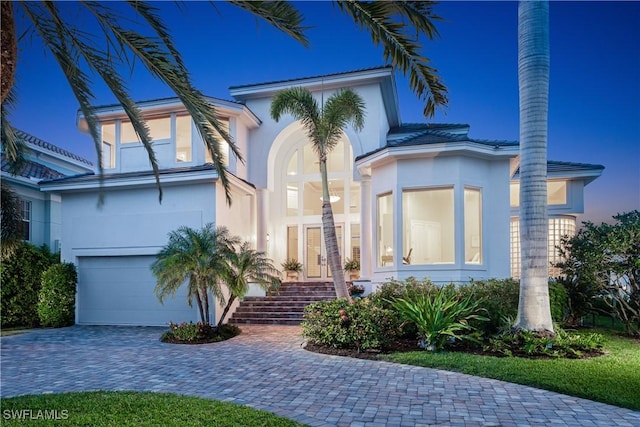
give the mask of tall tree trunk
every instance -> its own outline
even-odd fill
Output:
[[[334,287],[338,298],[346,298],[351,300],[345,280],[340,257],[340,253],[336,235],[335,224],[331,205],[326,163],[326,154],[320,155],[320,170],[323,194],[322,209],[322,221],[324,232],[324,238],[328,261],[333,280]]]
[[[217,328],[219,328],[222,326],[223,322],[231,307],[231,306],[236,299],[236,295],[231,295],[228,300],[226,305],[223,311],[220,319],[218,323],[217,324]]]
[[[201,291],[202,291],[203,308],[204,310],[205,315],[203,318],[203,322],[205,323],[209,323],[210,321],[209,317],[210,317],[209,307],[209,303],[208,292],[206,287],[203,287]]]
[[[198,288],[195,295],[201,320],[204,322],[206,321],[205,312],[204,312],[202,300],[200,296],[199,288]]]
[[[549,5],[547,0],[533,1],[524,0],[519,2],[518,17],[518,61],[520,124],[520,211],[521,275],[518,313],[515,328],[536,331],[553,331],[548,285],[548,226],[547,203],[547,147],[549,72]]]
[[[1,103],[3,103],[10,92],[14,84],[16,66],[17,62],[17,41],[15,35],[15,25],[12,1],[7,1],[3,0],[0,4],[0,28],[1,69],[0,76]]]

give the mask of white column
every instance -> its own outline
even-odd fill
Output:
[[[371,176],[362,176],[361,185],[361,217],[360,232],[361,264],[360,277],[364,280],[370,280],[372,275],[373,256],[374,256],[372,237],[372,207],[371,184]]]
[[[257,189],[256,192],[257,229],[256,244],[257,250],[268,254],[268,242],[267,237],[268,229],[267,225],[268,211],[268,189]]]

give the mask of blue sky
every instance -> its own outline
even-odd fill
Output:
[[[614,214],[640,208],[640,25],[640,2],[561,2],[550,5],[551,63],[548,158],[554,160],[601,164],[606,168],[603,175],[585,188],[585,219],[597,222],[609,220]],[[306,48],[244,12],[224,3],[187,2],[183,12],[176,12],[173,2],[158,4],[192,75],[195,85],[207,95],[227,99],[230,86],[339,72],[384,65],[381,48],[374,46],[367,34],[360,31],[329,2],[297,2],[304,15],[311,46]],[[449,90],[449,106],[431,119],[422,118],[423,105],[409,89],[408,81],[401,75],[396,76],[402,122],[428,122],[468,123],[472,138],[518,140],[517,25],[517,3],[447,1],[437,5],[435,10],[444,20],[438,24],[440,39],[425,43],[424,56],[430,58]],[[21,40],[18,69],[18,104],[11,118],[16,127],[92,160],[95,156],[92,140],[77,131],[75,121],[78,105],[52,56],[46,53],[36,38],[27,37]],[[171,92],[138,66],[130,77],[129,88],[135,101],[172,96]],[[102,86],[96,85],[96,105],[112,104],[115,100]]]

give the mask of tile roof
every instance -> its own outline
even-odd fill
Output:
[[[377,149],[361,155],[356,158],[356,161],[390,147],[402,147],[461,142],[468,142],[485,145],[493,147],[516,147],[520,144],[516,141],[489,140],[469,138],[467,133],[457,133],[451,132],[457,129],[466,128],[468,129],[469,125],[463,124],[403,124],[402,126],[390,129],[386,145]]]
[[[24,142],[38,146],[52,152],[74,160],[84,164],[92,167],[93,163],[90,161],[66,150],[48,142],[38,138],[23,131],[16,128],[15,132],[16,136],[24,141]]]
[[[605,168],[605,166],[597,164],[592,164],[560,161],[548,160],[547,163],[547,173],[564,173],[587,172],[602,172]],[[514,174],[514,178],[519,178],[520,168],[518,167]]]
[[[49,179],[54,179],[64,177],[65,175],[44,165],[26,159],[15,175],[27,178],[34,178],[38,180]],[[1,169],[2,171],[13,175],[11,169],[10,163],[3,152],[1,155]]]
[[[265,85],[279,84],[301,80],[307,80],[344,75],[353,73],[389,69],[393,68],[389,66],[376,66],[374,67],[363,68],[349,71],[338,72],[320,75],[313,76],[309,76],[279,80],[264,82],[231,86],[229,88],[230,91],[254,86]]]

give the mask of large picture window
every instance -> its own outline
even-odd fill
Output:
[[[402,199],[403,213],[403,264],[431,264],[454,263],[455,259],[455,246],[454,193],[453,188],[438,188],[436,189],[410,190],[403,191]]]
[[[381,267],[393,265],[394,237],[393,214],[393,199],[392,194],[378,195],[377,202],[377,214],[378,246],[378,266]]]

